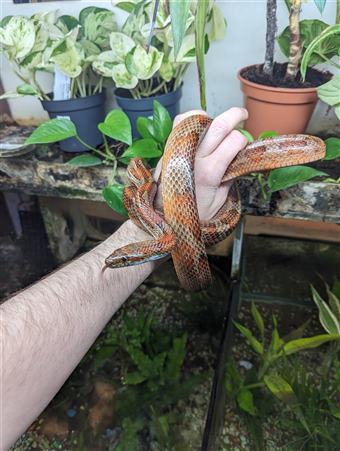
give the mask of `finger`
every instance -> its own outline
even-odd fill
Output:
[[[210,155],[208,157],[196,159],[195,166],[195,170],[197,183],[207,186],[217,188],[220,184],[223,177],[228,167],[240,150],[241,150],[247,145],[247,140],[238,130],[233,130],[217,147],[215,151]]]
[[[181,121],[191,116],[200,114],[201,115],[207,115],[207,113],[203,110],[192,110],[185,113],[177,115],[174,120],[173,124],[173,128],[178,125]]]
[[[215,167],[215,171],[216,177],[220,183],[227,169],[230,164],[234,159],[239,152],[246,146],[248,142],[245,136],[237,130],[233,130],[222,142],[213,153],[209,157],[209,166]]]
[[[211,124],[199,147],[197,154],[198,157],[205,157],[211,154],[222,142],[233,129],[241,122],[248,118],[248,112],[244,108],[234,107],[228,110],[215,118]]]
[[[221,184],[218,188],[213,188],[201,186],[196,186],[196,192],[197,204],[199,216],[201,220],[207,220],[213,218],[224,204],[228,195],[231,186],[233,182],[232,181]]]

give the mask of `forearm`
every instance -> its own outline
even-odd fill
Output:
[[[53,397],[82,358],[111,317],[126,299],[145,279],[155,267],[154,263],[112,270],[108,269],[102,273],[105,257],[111,253],[113,249],[132,242],[148,239],[147,235],[127,220],[115,234],[91,251],[34,285],[16,295],[1,306],[1,342],[3,374],[1,403],[3,441],[0,449],[7,449],[12,443],[30,424],[39,414]]]

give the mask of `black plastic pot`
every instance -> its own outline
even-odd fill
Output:
[[[128,90],[120,88],[115,90],[115,97],[120,108],[126,113],[130,120],[132,127],[132,133],[134,138],[139,136],[136,124],[137,118],[142,116],[147,117],[152,116],[153,112],[153,101],[156,100],[162,104],[168,111],[172,120],[180,112],[180,99],[182,95],[182,87],[180,87],[175,91],[168,93],[140,99],[133,99]]]
[[[103,121],[105,117],[105,111],[104,107],[105,97],[105,92],[80,98],[65,100],[48,100],[41,101],[43,107],[48,113],[50,118],[69,118],[75,124],[79,137],[88,144],[94,147],[102,144],[103,140],[101,133],[97,130],[97,124]],[[80,152],[89,150],[84,146],[75,138],[69,138],[59,142],[61,150],[68,152]]]

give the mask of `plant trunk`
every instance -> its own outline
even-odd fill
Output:
[[[277,10],[277,0],[267,0],[267,9],[266,16],[267,20],[266,39],[266,48],[265,59],[263,68],[263,72],[269,76],[273,76],[274,60],[275,36],[277,29],[277,16],[276,18]]]
[[[290,37],[290,48],[289,59],[286,73],[285,78],[287,80],[294,80],[296,76],[299,69],[299,64],[301,59],[302,51],[302,46],[300,36],[299,22],[300,16],[301,4],[301,0],[291,0],[290,9],[289,19]]]

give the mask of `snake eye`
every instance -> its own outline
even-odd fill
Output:
[[[124,256],[121,257],[122,262],[124,262],[124,263],[128,261],[128,257]]]

